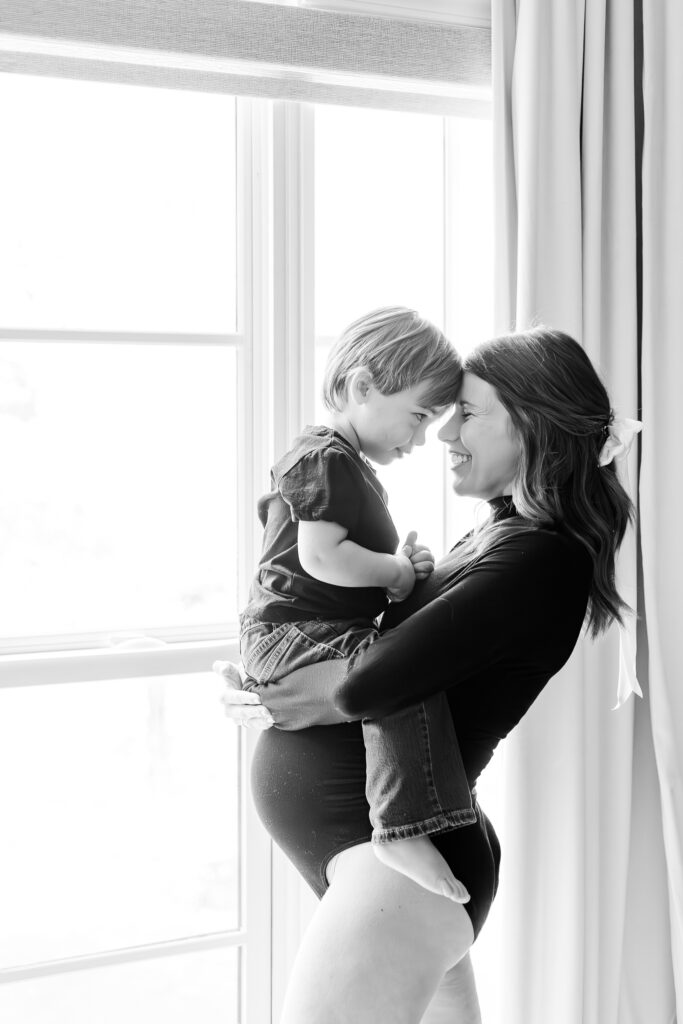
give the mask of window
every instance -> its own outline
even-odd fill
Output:
[[[0,170],[0,474],[0,540],[5,554],[0,592],[0,773],[14,782],[0,793],[7,841],[1,882],[0,977],[0,1017],[46,1024],[98,1021],[266,1022],[278,1000],[297,937],[292,921],[308,912],[299,892],[289,904],[278,887],[283,871],[245,796],[248,753],[240,735],[222,720],[210,662],[236,653],[237,620],[261,540],[253,508],[268,479],[268,467],[303,419],[315,416],[315,383],[331,340],[355,316],[385,302],[413,305],[440,324],[462,351],[490,331],[490,204],[482,171],[490,161],[489,125],[485,119],[239,98],[209,92],[12,74],[0,76],[0,125],[7,155]],[[455,525],[441,450],[434,437],[409,463],[382,471],[400,531],[414,528],[440,554],[468,527],[469,511]],[[429,506],[415,499],[442,474],[445,486]]]
[[[239,993],[239,945],[198,948],[188,941],[186,954],[160,959],[164,949],[179,951],[189,937],[229,935],[240,929],[240,747],[238,730],[227,729],[216,709],[216,687],[203,675],[179,676],[15,688],[1,692],[0,772],[14,784],[1,787],[0,812],[5,823],[0,894],[3,913],[0,961],[5,966],[46,965],[41,978],[0,987],[0,1009],[5,1020],[86,1022],[93,1020],[93,1004],[98,1005],[96,1020],[166,1020],[181,1023],[194,1018],[185,1001],[193,997],[203,1022],[237,1020]],[[93,970],[64,973],[59,968],[86,956]],[[156,959],[135,960],[143,951]],[[196,998],[206,984],[208,995]],[[134,992],[140,1003],[133,1009]]]
[[[4,238],[0,263],[3,286],[3,327],[121,331],[235,333],[237,324],[236,143],[236,105],[233,97],[18,75],[3,75],[2,130],[11,159],[4,161],[2,207]]]
[[[0,174],[0,278],[0,470],[4,483],[0,506],[2,540],[0,738],[3,778],[0,808],[7,832],[0,883],[0,971],[0,1014],[4,1019],[78,1023],[97,1019],[186,1021],[196,1009],[206,1023],[242,1018],[250,975],[249,943],[269,965],[269,844],[244,799],[247,752],[241,735],[221,717],[212,658],[235,654],[236,619],[255,556],[252,477],[263,477],[251,413],[259,386],[252,370],[262,344],[253,327],[263,284],[248,273],[258,249],[251,234],[254,105],[230,96],[18,75],[0,76],[0,105],[6,154]],[[251,986],[250,1000],[268,1006],[269,988]]]
[[[405,305],[415,308],[442,328],[463,355],[492,332],[492,233],[491,128],[488,120],[317,105],[315,109],[315,257],[316,413],[321,416],[320,384],[329,346],[341,329],[357,317],[380,305]],[[389,493],[390,506],[401,537],[412,529],[440,555],[471,527],[474,502],[466,499],[453,503],[443,446],[436,439],[437,426],[430,429],[425,447],[414,451],[409,461],[377,469]],[[438,479],[442,480],[441,496],[425,504],[423,494],[435,492]]]
[[[1,276],[4,283],[1,311],[4,338],[0,355],[3,419],[7,443],[2,446],[3,526],[9,553],[1,611],[5,637],[146,629],[149,625],[185,628],[236,620],[238,596],[235,548],[228,539],[237,529],[240,351],[245,337],[237,333],[236,104],[232,97],[8,75],[2,77],[3,136],[10,156],[3,162]]]

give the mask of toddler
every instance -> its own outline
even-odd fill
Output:
[[[396,553],[399,538],[387,507],[387,497],[369,461],[382,466],[409,454],[415,445],[424,445],[426,428],[453,403],[461,375],[461,359],[439,329],[408,308],[390,307],[376,310],[351,324],[333,346],[326,369],[323,396],[328,415],[326,424],[307,427],[271,471],[272,490],[258,501],[258,514],[264,530],[262,555],[240,623],[240,654],[249,684],[273,682],[295,669],[329,659],[348,658],[378,637],[376,619],[391,601],[401,601],[434,569],[433,555],[410,535],[406,546]],[[374,851],[381,860],[431,890],[462,903],[470,898],[428,837],[476,820],[452,722],[430,714],[430,701],[421,704],[381,720],[363,723],[367,762],[367,790]]]

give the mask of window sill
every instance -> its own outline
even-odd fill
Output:
[[[238,639],[217,639],[187,642],[168,642],[158,639],[141,637],[104,648],[31,653],[27,652],[0,656],[0,688],[20,686],[57,684],[71,682],[85,682],[129,678],[210,672],[214,660],[237,660],[239,656]]]

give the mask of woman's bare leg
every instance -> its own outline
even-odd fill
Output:
[[[280,1024],[419,1024],[446,973],[466,954],[473,940],[472,924],[463,906],[430,892],[378,861],[369,842],[342,852],[335,860],[332,885],[319,904],[296,958]]]
[[[469,954],[466,954],[459,963],[448,971],[442,980],[422,1019],[421,1024],[482,1024],[481,1014],[472,966]]]

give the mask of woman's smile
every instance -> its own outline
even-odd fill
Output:
[[[451,460],[451,468],[455,470],[462,467],[471,461],[472,456],[467,453],[462,453],[453,449],[449,449]]]
[[[454,477],[453,488],[457,494],[487,499],[511,492],[512,484],[519,463],[520,445],[509,415],[492,386],[472,373],[466,371],[458,396],[454,415],[439,429],[438,436],[449,447],[450,465]]]

